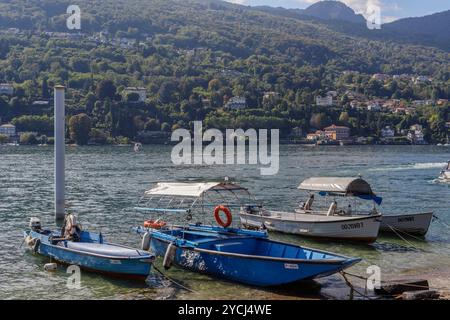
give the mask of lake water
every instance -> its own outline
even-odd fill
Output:
[[[77,214],[85,229],[100,231],[111,241],[139,247],[140,239],[130,232],[130,227],[142,223],[144,216],[134,213],[131,209],[142,193],[157,181],[220,180],[227,176],[248,188],[271,209],[290,209],[303,200],[296,187],[302,179],[312,176],[354,176],[360,174],[371,183],[376,193],[384,198],[381,208],[384,212],[412,212],[432,210],[445,223],[450,224],[450,186],[434,181],[450,155],[450,148],[433,146],[377,146],[309,147],[294,145],[280,147],[280,172],[273,176],[261,176],[258,166],[175,166],[170,163],[171,146],[145,146],[141,153],[134,153],[131,147],[68,147],[66,158],[66,196],[73,212]],[[333,276],[311,283],[270,290],[254,288],[220,280],[174,268],[166,274],[195,292],[187,292],[171,285],[155,273],[148,284],[121,280],[82,272],[82,289],[68,290],[66,284],[68,276],[62,266],[54,273],[43,271],[43,265],[49,260],[31,254],[21,247],[22,231],[27,228],[30,217],[36,216],[42,219],[44,227],[54,227],[53,214],[53,147],[0,146],[0,265],[0,299],[135,299],[255,298],[260,299],[333,297],[343,299],[349,298],[349,290],[340,276]],[[374,264],[381,268],[383,279],[422,277],[430,279],[433,287],[450,289],[450,229],[442,223],[435,221],[424,241],[408,238],[406,242],[395,237],[382,237],[372,246],[328,242],[318,242],[281,234],[271,234],[273,238],[363,258],[363,262],[351,268],[350,272],[365,275],[367,266]],[[212,221],[212,214],[206,220]]]

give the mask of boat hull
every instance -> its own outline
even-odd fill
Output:
[[[380,231],[385,232],[390,232],[399,231],[415,235],[424,236],[428,231],[433,218],[433,212],[429,212],[427,213],[401,214],[402,215],[383,215],[382,222],[380,227]]]
[[[110,256],[98,254],[91,252],[76,250],[59,245],[55,245],[50,243],[47,236],[43,236],[36,233],[31,233],[32,237],[40,239],[40,243],[35,253],[45,256],[64,264],[69,265],[76,265],[85,270],[129,278],[138,278],[147,277],[150,272],[152,263],[154,259],[151,255],[147,254],[140,257],[132,257]],[[122,246],[110,244],[107,246],[122,248]],[[25,233],[26,237],[30,233]]]
[[[352,259],[344,257],[337,259],[319,259],[327,254],[317,251],[313,252],[317,256],[317,260],[303,261],[296,259],[272,258],[268,256],[261,257],[245,254],[246,250],[254,245],[254,241],[266,242],[263,245],[284,246],[280,243],[266,239],[242,238],[231,238],[215,245],[216,250],[211,250],[211,244],[201,244],[197,247],[177,247],[173,260],[176,265],[191,271],[207,274],[219,278],[251,285],[264,287],[282,285],[299,281],[323,277],[336,273],[360,261],[360,259]],[[152,251],[159,256],[164,256],[171,241],[167,239],[159,238],[157,234],[153,234],[150,242]],[[221,246],[233,245],[239,251],[233,253],[221,251]],[[300,250],[300,247],[286,244],[290,249],[284,250]]]
[[[283,219],[282,217],[255,215],[255,214],[240,213],[241,222],[244,226],[252,228],[259,228],[263,227],[270,231],[274,231],[302,236],[315,238],[350,241],[369,243],[376,241],[381,223],[381,215],[358,217],[350,217],[346,219],[315,221],[311,221],[311,215],[307,214],[294,214],[296,220]],[[303,216],[310,221],[302,220]]]

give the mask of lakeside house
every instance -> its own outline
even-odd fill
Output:
[[[343,126],[337,126],[333,124],[333,125],[330,126],[325,128],[324,131],[326,136],[331,138],[331,140],[339,141],[342,140],[348,140],[350,137],[350,128]]]
[[[424,139],[423,129],[422,125],[416,124],[411,126],[408,133],[407,134],[407,139],[413,144],[422,144],[426,143]]]
[[[306,140],[311,141],[317,142],[318,141],[322,140],[326,140],[329,138],[326,134],[325,131],[319,130],[315,131],[317,132],[307,134],[306,139]]]
[[[127,87],[122,90],[122,95],[125,99],[129,94],[136,94],[139,96],[138,101],[139,102],[144,102],[147,98],[146,88],[142,87]]]
[[[16,128],[14,125],[10,124],[5,124],[0,126],[0,134],[8,136],[10,138],[14,136],[16,136]]]
[[[395,136],[395,132],[390,126],[386,126],[386,127],[381,129],[381,136],[384,138],[393,138]]]
[[[12,84],[8,83],[1,83],[0,86],[0,95],[3,95],[1,94],[12,96],[14,92],[14,88]]]
[[[233,97],[226,103],[224,107],[227,109],[232,110],[238,110],[245,109],[247,106],[246,99],[247,98],[243,97],[235,96],[237,97]]]

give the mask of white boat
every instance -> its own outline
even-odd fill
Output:
[[[352,209],[351,204],[344,209],[338,209],[335,197],[345,197],[360,198],[366,200],[372,200],[380,205],[382,199],[376,196],[367,182],[360,178],[320,177],[318,178],[310,178],[302,182],[298,189],[316,192],[320,195],[333,197],[333,201],[327,210],[313,210],[312,206],[314,199],[313,193],[306,203],[291,212],[272,211],[251,207],[242,208],[240,213],[241,223],[248,228],[259,228],[286,233],[310,237],[354,241],[371,243],[377,239],[382,217],[375,207],[364,212]]]
[[[140,143],[135,143],[134,146],[134,152],[138,152],[141,151],[142,147],[142,144]]]
[[[439,179],[444,181],[446,182],[450,182],[450,162],[449,160],[446,166],[441,172],[439,176]]]
[[[397,232],[423,236],[427,233],[433,218],[433,212],[426,212],[424,213],[403,214],[393,215],[387,215],[383,214],[381,226],[379,231],[397,233]]]

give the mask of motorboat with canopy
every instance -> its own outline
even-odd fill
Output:
[[[371,243],[377,239],[381,221],[381,215],[375,207],[382,203],[382,198],[375,195],[369,183],[360,177],[315,177],[304,180],[297,188],[309,192],[309,199],[291,212],[273,211],[251,207],[247,207],[240,211],[241,224],[249,228],[255,228],[317,238],[354,241]],[[328,208],[315,208],[315,192],[327,199],[332,198]],[[359,211],[357,199],[360,199],[373,202],[373,208]],[[338,207],[337,198],[348,200],[348,205],[344,207]]]
[[[223,279],[258,286],[275,286],[330,275],[347,268],[361,260],[357,258],[352,258],[324,251],[299,246],[269,239],[266,231],[245,230],[233,225],[232,211],[238,211],[244,207],[260,208],[260,206],[246,188],[242,187],[237,184],[226,181],[224,182],[161,182],[151,189],[146,191],[135,208],[138,212],[165,217],[163,221],[159,219],[146,220],[143,225],[133,229],[142,236],[142,249],[151,251],[157,255],[164,257],[163,265],[167,268],[174,264],[192,271],[203,273]],[[192,221],[198,217],[210,224]],[[218,225],[212,225],[213,217]],[[186,224],[183,220],[191,221]]]

